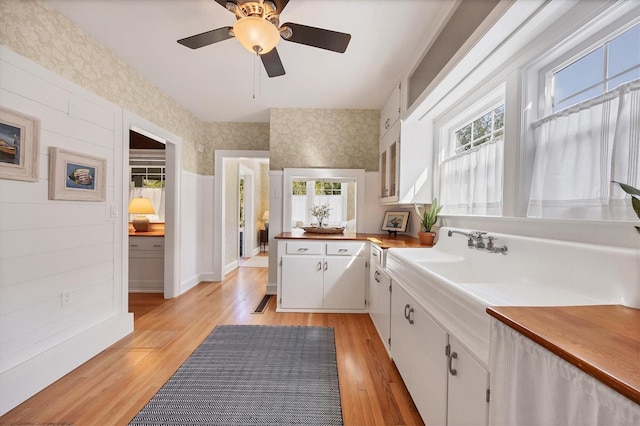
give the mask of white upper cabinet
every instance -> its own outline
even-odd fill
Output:
[[[397,83],[381,112],[379,158],[380,188],[379,200],[381,204],[398,204],[431,203],[432,199],[433,171],[432,129],[430,123],[417,121],[406,122],[400,119],[402,100],[401,84]]]
[[[401,100],[401,84],[399,83],[395,85],[393,90],[383,107],[381,111],[380,128],[380,137],[383,138],[385,134],[389,131],[395,122],[399,120],[400,116]]]

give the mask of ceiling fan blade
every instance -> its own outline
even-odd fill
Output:
[[[233,37],[230,32],[233,27],[223,27],[192,36],[178,40],[177,42],[183,45],[192,49],[196,49],[228,39]]]
[[[341,53],[345,53],[351,38],[350,34],[344,33],[318,28],[292,23],[285,23],[281,27],[289,27],[292,32],[291,37],[284,39],[289,41]]]
[[[275,4],[276,8],[276,13],[278,14],[282,13],[282,11],[286,6],[288,4],[289,0],[270,0]]]
[[[275,77],[284,75],[285,71],[276,48],[274,48],[269,52],[265,54],[261,54],[260,57],[269,77]]]
[[[215,0],[216,2],[226,9],[226,3],[230,2],[238,4],[237,3],[237,1],[231,0]]]

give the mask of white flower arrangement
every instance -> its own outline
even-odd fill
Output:
[[[312,209],[310,209],[312,215],[317,218],[318,222],[319,222],[319,226],[323,226],[322,225],[323,220],[328,218],[329,217],[331,208],[330,208],[328,203],[324,203],[326,204],[318,205],[314,205]]]

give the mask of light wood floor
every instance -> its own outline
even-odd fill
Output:
[[[253,314],[255,308],[264,295],[267,278],[267,268],[239,268],[220,283],[202,283],[178,298],[165,301],[157,296],[132,296],[132,310],[136,312],[135,331],[103,352],[0,418],[0,424],[35,425],[40,424],[107,425],[123,425],[128,423],[213,329],[218,324],[318,325],[334,327],[343,415],[345,425],[378,425],[423,424],[409,395],[394,365],[388,356],[367,314],[324,314],[276,313],[273,298],[264,314]]]

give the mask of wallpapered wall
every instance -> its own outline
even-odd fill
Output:
[[[302,168],[306,167],[323,168],[350,168],[378,171],[379,137],[379,110],[297,109],[272,109],[270,117],[270,170],[281,170],[285,168]]]
[[[215,150],[258,150],[269,151],[269,123],[203,123],[204,129],[204,142],[203,146],[197,145],[197,149],[200,151],[198,157],[198,170],[200,174],[205,174],[209,175],[214,174],[214,156]]]

